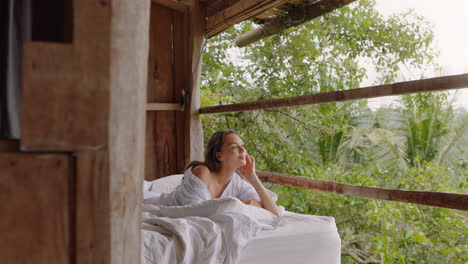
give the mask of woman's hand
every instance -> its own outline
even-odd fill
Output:
[[[258,181],[260,181],[259,180],[256,174],[255,165],[255,158],[247,154],[246,159],[246,164],[237,170],[241,176],[243,178],[247,181],[252,184]]]
[[[278,217],[280,215],[280,211],[276,204],[268,192],[266,188],[265,188],[256,174],[255,167],[255,159],[251,156],[247,154],[246,159],[246,164],[237,170],[243,179],[249,182],[257,192],[261,200],[261,203],[259,207],[266,209],[271,212]],[[250,201],[249,204],[257,205],[252,202],[258,203],[254,201]],[[242,201],[245,203],[247,201]]]

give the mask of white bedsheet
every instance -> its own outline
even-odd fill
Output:
[[[341,243],[334,217],[296,214],[286,211],[280,218],[280,222],[275,230],[263,230],[257,233],[257,236],[250,241],[242,252],[241,258],[239,263],[246,264],[278,264],[282,263],[291,264],[337,264],[341,262]]]
[[[142,235],[143,239],[142,254],[142,263],[146,264],[167,263],[191,263],[198,264],[221,263],[232,264],[239,263],[242,249],[261,229],[272,229],[277,220],[270,212],[260,209],[260,214],[251,206],[246,205],[236,198],[223,198],[219,199],[209,200],[200,203],[187,206],[164,206],[152,204],[145,204],[143,208],[143,216]]]

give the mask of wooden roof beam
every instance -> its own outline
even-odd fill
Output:
[[[297,26],[334,10],[355,1],[356,0],[322,0],[314,3],[308,6],[302,7],[300,12],[303,18],[301,19],[297,19],[298,15],[298,10],[291,11],[286,15],[281,17],[275,18],[269,22],[258,27],[250,31],[240,35],[235,40],[236,46],[242,47],[267,37],[273,35],[293,26]]]
[[[278,6],[284,4],[289,0],[240,0],[232,5],[218,12],[212,16],[208,17],[206,28],[206,34],[207,38],[212,37],[220,33],[225,30],[231,26],[260,14],[267,10]]]
[[[182,13],[186,13],[188,12],[190,7],[190,3],[186,1],[168,0],[152,0],[150,1],[154,4],[158,4],[168,8]]]
[[[200,114],[233,112],[259,110],[275,108],[296,106],[338,102],[388,96],[425,92],[429,92],[454,89],[468,88],[468,74],[462,74],[458,75],[448,76],[389,84],[373,86],[364,88],[360,88],[313,94],[286,98],[250,102],[226,105],[222,105],[209,107],[200,108]]]

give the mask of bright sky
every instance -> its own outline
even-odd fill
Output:
[[[436,46],[440,52],[439,64],[443,67],[443,75],[453,75],[457,74],[468,73],[468,0],[447,0],[443,1],[439,0],[377,0],[377,8],[383,15],[388,15],[405,11],[411,8],[424,17],[434,25],[434,31],[436,39]],[[455,96],[455,105],[463,107],[468,110],[468,88],[458,90]],[[388,98],[385,99],[375,99],[369,100],[371,105],[391,103],[392,99]],[[368,81],[372,84],[372,75]]]

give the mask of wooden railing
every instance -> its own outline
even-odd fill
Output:
[[[216,106],[200,108],[199,113],[202,114],[232,112],[260,110],[275,108],[296,106],[318,104],[371,98],[400,95],[406,94],[447,90],[463,88],[468,88],[468,74],[448,76],[389,84],[362,88],[313,94],[294,97],[259,101]]]
[[[361,88],[300,96],[288,98],[215,106],[201,108],[198,113],[202,114],[219,113],[244,111],[261,110],[274,108],[318,104],[379,97],[399,95],[424,92],[439,91],[463,88],[468,88],[468,74],[461,74],[434,78]],[[289,175],[285,174],[259,171],[258,174],[261,180],[265,182],[314,190],[367,198],[401,202],[442,207],[468,211],[468,195],[425,191],[413,191],[388,189],[365,186],[356,186],[347,184],[316,180],[309,178]]]
[[[410,203],[448,208],[468,211],[468,195],[448,193],[424,191],[412,191],[388,189],[364,186],[358,186],[340,183],[317,180],[309,178],[278,173],[266,172],[257,171],[257,173],[260,179],[264,182],[268,182],[276,184],[326,192],[366,198]]]

